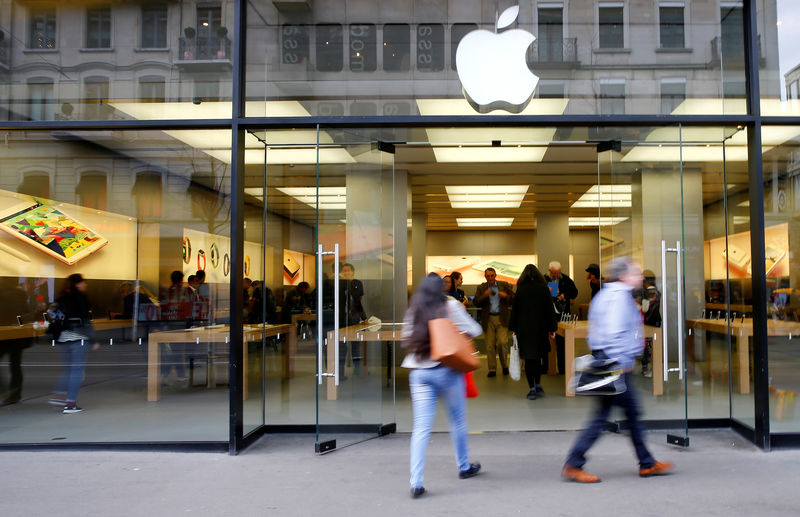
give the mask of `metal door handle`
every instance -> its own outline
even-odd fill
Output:
[[[663,378],[666,383],[668,380],[668,331],[669,327],[668,322],[668,312],[667,304],[663,303],[667,292],[666,252],[667,254],[666,241],[662,239],[661,244],[661,262],[662,284],[661,304],[662,320],[662,345],[663,357],[662,361],[663,367]]]
[[[339,273],[339,262],[340,258],[339,253],[339,245],[337,242],[334,246],[334,333],[334,374],[335,386],[339,386],[340,376],[339,366],[340,328],[339,324],[340,308],[340,287],[339,282],[340,278]]]
[[[340,378],[339,365],[339,339],[340,335],[339,316],[340,312],[339,301],[339,295],[340,291],[339,282],[339,244],[335,243],[333,252],[325,252],[322,244],[318,244],[317,259],[317,307],[318,345],[318,384],[322,384],[322,377],[334,377],[335,386],[338,386]],[[334,343],[333,347],[334,359],[334,373],[332,374],[324,371],[322,358],[323,352],[323,338],[327,345],[327,337],[323,337],[323,278],[322,267],[324,255],[334,255]]]
[[[684,321],[685,311],[683,305],[683,289],[682,266],[682,256],[681,241],[676,241],[676,265],[677,277],[676,279],[678,288],[677,290],[678,328],[678,364],[679,379],[683,381],[684,373]]]
[[[318,349],[318,368],[317,370],[318,384],[322,385],[323,369],[323,362],[322,358],[323,354],[323,340],[327,339],[323,336],[323,300],[322,283],[323,275],[322,268],[323,247],[320,243],[318,246],[317,259],[317,322],[318,331],[317,333]]]

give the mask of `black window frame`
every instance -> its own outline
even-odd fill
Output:
[[[598,46],[602,49],[620,49],[625,48],[625,5],[605,5],[601,3],[598,7]],[[612,20],[612,11],[618,11],[618,20],[616,16]]]
[[[146,4],[141,7],[141,25],[140,44],[142,49],[155,49],[168,48],[168,38],[167,34],[169,15],[167,4]]]
[[[84,48],[89,49],[112,49],[112,10],[110,5],[103,6],[89,7],[86,10],[86,26]]]
[[[686,48],[685,33],[685,6],[665,4],[659,6],[659,44],[661,49],[682,49]]]

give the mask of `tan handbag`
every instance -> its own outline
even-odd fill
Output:
[[[431,359],[437,361],[458,372],[465,373],[478,369],[480,365],[475,346],[471,338],[465,334],[460,332],[456,326],[448,317],[429,319],[429,333],[430,337]]]

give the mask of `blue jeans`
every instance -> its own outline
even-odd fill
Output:
[[[464,375],[444,366],[415,369],[410,372],[409,380],[413,412],[413,429],[410,448],[410,484],[412,488],[421,487],[423,482],[426,452],[435,417],[438,397],[443,396],[449,415],[451,436],[454,446],[457,465],[459,470],[467,470],[469,466],[466,414],[466,393]]]
[[[83,375],[90,345],[89,340],[83,342],[79,341],[70,341],[56,344],[62,356],[64,367],[54,393],[58,394],[65,394],[67,403],[76,403],[78,392],[83,381]]]
[[[639,419],[640,413],[638,399],[634,385],[634,379],[632,373],[628,372],[625,376],[627,390],[619,395],[609,396],[597,396],[598,401],[595,412],[586,429],[580,434],[568,456],[566,463],[574,468],[582,468],[586,462],[585,454],[598,438],[606,427],[606,422],[612,407],[616,405],[624,410],[629,425],[631,437],[641,468],[650,468],[656,463],[646,446],[643,435],[644,427]]]

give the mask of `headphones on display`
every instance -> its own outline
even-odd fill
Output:
[[[251,262],[250,256],[246,254],[244,262],[244,274],[245,276],[249,276],[250,272]]]
[[[218,247],[216,243],[212,243],[210,247],[210,258],[212,267],[216,269],[219,264],[219,260],[220,256]]]
[[[197,264],[197,269],[201,271],[205,271],[207,263],[206,260],[206,256],[204,250],[200,249],[199,251],[198,249]],[[201,262],[201,258],[202,260],[202,265]]]
[[[228,254],[226,253],[223,258],[223,272],[224,276],[228,276],[230,271],[230,259]]]
[[[182,250],[182,254],[183,260],[185,264],[189,264],[191,257],[192,251],[191,242],[188,237],[184,237],[183,240]]]

